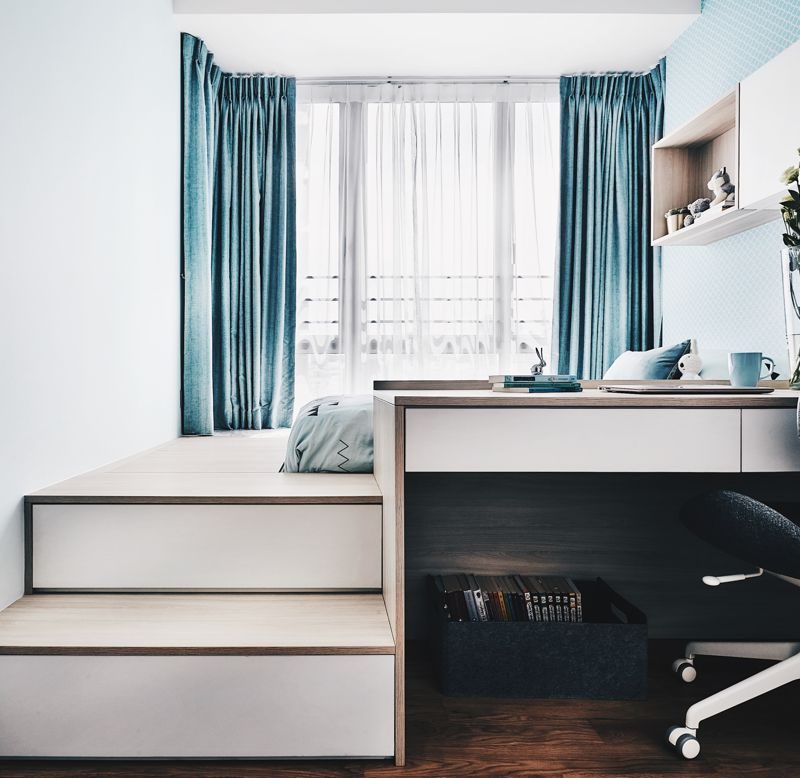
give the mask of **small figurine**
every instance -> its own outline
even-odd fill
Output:
[[[689,214],[684,218],[684,226],[688,226],[695,222],[705,210],[708,210],[711,201],[707,198],[700,198],[688,205]]]
[[[730,183],[730,178],[724,166],[713,174],[706,187],[714,193],[714,197],[710,204],[710,208],[723,203],[723,208],[728,207],[726,204],[732,205],[735,201],[735,186]]]
[[[689,351],[679,360],[678,367],[681,372],[681,380],[699,380],[701,371],[703,366],[703,362],[698,352],[696,339],[691,339]]]
[[[668,234],[671,234],[684,226],[682,215],[690,213],[686,207],[681,208],[675,208],[665,213],[665,218],[667,221],[667,228]]]
[[[543,374],[543,370],[547,363],[544,357],[544,350],[536,346],[535,351],[536,355],[539,361],[538,363],[531,366],[530,371],[532,375],[539,375]]]

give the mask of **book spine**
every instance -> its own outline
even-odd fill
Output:
[[[490,383],[565,383],[578,381],[578,376],[570,374],[552,374],[548,375],[540,374],[532,374],[528,375],[495,375],[489,376]]]
[[[458,576],[459,584],[466,607],[468,618],[470,622],[476,622],[480,620],[477,611],[474,595],[465,575],[459,574]]]
[[[431,587],[434,593],[435,599],[438,609],[444,612],[448,620],[453,620],[447,603],[446,592],[442,578],[440,575],[435,575],[430,577]]]
[[[469,617],[466,610],[466,603],[456,575],[442,575],[447,594],[447,600],[452,613],[457,621],[468,621]]]
[[[557,618],[555,606],[555,597],[547,579],[539,578],[539,580],[545,592],[546,599],[549,619],[549,621],[553,622],[557,621]]]
[[[551,382],[543,383],[519,382],[498,382],[493,384],[493,388],[532,388],[540,391],[544,391],[548,389],[553,389],[558,387],[563,388],[576,388],[581,385],[577,382],[572,381],[566,382]]]
[[[514,578],[517,587],[522,594],[525,605],[525,609],[528,621],[535,621],[535,616],[533,607],[532,596],[530,591],[525,583],[519,575],[515,575]]]
[[[498,577],[493,577],[494,584],[500,611],[502,621],[512,621],[513,619],[508,610],[504,594],[502,585]]]
[[[475,601],[477,607],[478,617],[481,622],[489,621],[485,603],[483,597],[483,593],[480,586],[477,581],[476,577],[472,574],[468,574],[467,577],[472,590]]]
[[[572,387],[544,386],[542,388],[532,387],[493,387],[493,391],[503,393],[553,393],[576,392],[581,392],[583,388],[579,385]]]
[[[493,596],[491,590],[491,583],[486,576],[479,576],[477,579],[481,587],[484,604],[487,612],[487,619],[490,621],[497,621],[498,619]]]
[[[567,581],[571,595],[571,598],[574,597],[574,614],[576,622],[581,623],[583,619],[582,606],[582,599],[580,590],[577,585],[572,579],[568,578]]]
[[[540,596],[538,588],[533,580],[526,576],[522,576],[523,580],[530,590],[534,614],[534,620],[541,623],[544,619],[542,612]]]

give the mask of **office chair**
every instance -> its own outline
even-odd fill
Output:
[[[711,544],[757,567],[755,572],[742,574],[704,577],[703,582],[711,587],[760,576],[766,572],[800,587],[800,527],[778,512],[756,500],[732,491],[717,491],[692,500],[683,507],[680,520],[694,533]],[[800,678],[800,642],[699,642],[688,642],[684,657],[675,661],[671,669],[686,683],[695,680],[694,658],[699,655],[763,659],[778,662],[770,667],[692,705],[686,712],[685,725],[671,727],[667,734],[668,741],[684,758],[693,759],[701,753],[697,731],[702,721],[763,694]]]

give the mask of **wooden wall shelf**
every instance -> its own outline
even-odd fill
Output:
[[[738,182],[738,140],[739,92],[738,87],[703,112],[656,143],[652,149],[652,241],[654,246],[675,245],[703,245],[744,229],[741,219],[748,217],[737,205],[716,214],[705,214],[694,224],[668,235],[664,214],[671,209],[685,206],[699,198],[709,196],[707,181],[716,169],[725,166],[733,184]]]

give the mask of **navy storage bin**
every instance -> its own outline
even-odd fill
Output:
[[[454,696],[607,699],[643,699],[646,695],[647,659],[647,622],[644,614],[599,578],[595,581],[576,580],[582,594],[584,619],[583,623],[545,622],[450,622],[431,596],[431,642],[438,679],[444,694]]]

